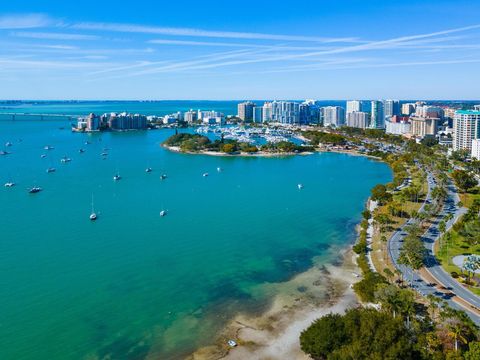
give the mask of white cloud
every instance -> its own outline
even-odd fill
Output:
[[[248,39],[265,40],[292,41],[308,41],[328,43],[337,43],[335,42],[351,43],[360,42],[358,39],[349,37],[347,38],[334,38],[305,36],[256,33],[246,32],[218,31],[190,28],[180,28],[164,27],[148,26],[131,24],[109,23],[83,22],[71,25],[71,28],[86,30],[95,30],[116,32],[129,33],[159,34],[177,36],[203,37],[220,38]]]
[[[96,40],[100,38],[99,36],[93,35],[80,34],[70,33],[64,33],[42,32],[30,32],[22,31],[20,32],[11,32],[10,35],[17,37],[37,39],[54,40]]]
[[[56,23],[51,18],[46,15],[42,14],[27,14],[15,15],[0,15],[0,29],[17,29],[38,28],[50,26]]]

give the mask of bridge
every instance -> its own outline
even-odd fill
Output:
[[[0,113],[0,121],[23,121],[21,120],[28,121],[26,120],[35,121],[56,121],[61,120],[70,121],[76,121],[79,117],[86,116],[84,115],[62,114],[35,113],[18,113],[20,112],[12,113]]]

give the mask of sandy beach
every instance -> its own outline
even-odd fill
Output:
[[[187,359],[192,360],[222,359],[233,360],[250,359],[265,360],[296,359],[300,360],[309,358],[300,350],[299,336],[314,320],[328,313],[341,313],[350,308],[358,306],[358,301],[350,285],[359,280],[355,275],[359,272],[355,264],[353,252],[349,249],[344,253],[342,265],[317,265],[305,272],[284,283],[270,285],[272,291],[276,294],[269,310],[260,316],[250,316],[243,314],[238,314],[217,337],[215,344],[199,349]],[[231,349],[227,343],[228,339],[232,339],[239,345]]]

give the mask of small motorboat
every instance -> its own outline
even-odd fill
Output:
[[[44,158],[48,155],[45,154],[41,154],[41,158]]]
[[[85,151],[85,150],[81,148],[80,150],[79,148],[79,153],[84,153]]]
[[[63,163],[66,163],[71,161],[71,159],[65,156],[61,159],[62,164]]]
[[[29,189],[29,193],[32,194],[37,193],[43,190],[41,189],[43,188],[37,187],[31,187],[33,188]]]
[[[217,170],[218,172],[222,172],[223,169],[221,167],[217,167]]]
[[[145,172],[148,173],[152,172],[152,168],[149,167],[145,169]]]
[[[166,174],[162,174],[160,177],[161,180],[165,180],[167,177],[167,175]]]
[[[52,167],[50,168],[49,168],[45,171],[48,173],[52,173],[56,171],[56,169]]]
[[[302,189],[305,187],[301,184],[298,184],[297,187],[300,191]]]
[[[231,348],[232,346],[232,348],[237,346],[237,345],[236,341],[235,341],[231,339],[230,340],[229,339],[227,343]]]
[[[13,145],[11,142],[6,142],[5,145],[7,147],[9,147]]]
[[[117,175],[114,175],[113,180],[116,181],[121,180],[121,176],[119,174],[115,174]]]
[[[85,141],[85,143],[83,144],[88,145],[92,143],[89,141]]]
[[[210,175],[207,173],[203,173],[202,177],[203,175],[203,177],[207,177]]]
[[[105,157],[109,155],[107,154],[109,153],[103,152],[102,151],[101,156]]]
[[[167,215],[167,211],[166,210],[162,210],[161,212],[160,210],[160,217],[163,217]]]
[[[95,221],[97,218],[97,217],[96,213],[91,213],[93,214],[90,214],[89,218],[91,221]]]
[[[55,147],[51,146],[48,145],[44,147],[44,150],[53,150],[54,148]]]
[[[11,182],[8,182],[4,184],[4,187],[11,187],[15,186],[15,183]]]
[[[6,151],[0,151],[0,155],[9,155],[10,153]]]

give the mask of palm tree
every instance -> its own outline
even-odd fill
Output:
[[[464,328],[463,328],[462,324],[457,322],[453,325],[449,325],[449,330],[448,334],[454,341],[454,345],[455,351],[458,351],[458,341],[462,341],[465,345],[467,343],[467,339],[463,336],[463,332]]]

